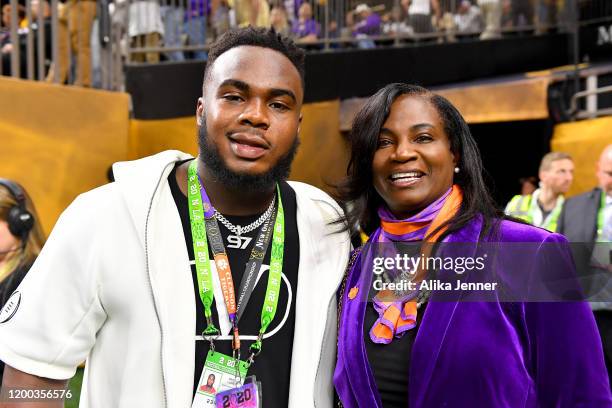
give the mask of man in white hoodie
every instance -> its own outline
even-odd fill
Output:
[[[303,96],[304,53],[290,41],[269,30],[249,28],[225,33],[211,49],[204,79],[203,94],[196,107],[200,153],[196,159],[175,150],[114,166],[115,182],[79,196],[62,215],[35,265],[0,314],[0,359],[7,364],[3,385],[6,390],[63,388],[80,362],[87,359],[80,407],[214,407],[212,391],[221,392],[254,374],[260,383],[265,407],[331,407],[333,402],[332,376],[335,357],[336,321],[336,294],[349,254],[349,236],[332,223],[341,216],[341,210],[325,193],[311,186],[285,181],[297,146]],[[62,406],[61,400],[46,400],[46,406]],[[236,372],[226,370],[236,364],[244,371]]]

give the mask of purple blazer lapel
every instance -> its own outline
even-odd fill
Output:
[[[410,406],[422,406],[430,385],[436,363],[445,339],[448,328],[453,318],[459,302],[463,295],[463,291],[454,291],[446,293],[433,292],[427,306],[413,346],[411,357],[409,383],[409,392]],[[474,256],[477,250],[477,244],[483,221],[478,217],[461,230],[449,235],[443,242],[462,244],[457,246],[449,245],[444,246],[445,256],[452,256],[451,252],[455,250],[460,252],[459,256]]]
[[[343,303],[338,345],[338,362],[344,366],[336,368],[334,382],[338,393],[347,408],[363,406],[374,408],[382,407],[382,405],[373,374],[368,362],[363,335],[363,330],[365,311],[368,301],[368,295],[372,279],[367,273],[357,273],[362,269],[354,266],[346,284],[346,289],[342,299]],[[354,265],[371,262],[371,251],[363,250]],[[356,287],[360,290],[354,299],[349,299],[347,295],[350,289]],[[372,242],[377,242],[378,234],[373,234]]]

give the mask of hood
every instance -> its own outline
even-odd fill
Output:
[[[172,169],[175,162],[191,158],[191,155],[175,150],[169,150],[157,154],[133,161],[118,162],[113,165],[113,172],[117,188],[127,207],[139,236],[143,240],[149,210],[159,189],[163,185]]]

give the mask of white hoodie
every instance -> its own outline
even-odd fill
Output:
[[[115,164],[113,169],[117,181],[80,195],[61,216],[38,259],[0,315],[0,359],[19,370],[38,376],[56,379],[70,379],[81,361],[87,360],[80,407],[127,408],[141,407],[188,408],[192,401],[196,315],[190,266],[180,219],[167,180],[175,162],[190,157],[178,151],[168,151],[140,160]],[[331,407],[333,403],[332,379],[336,347],[336,292],[347,263],[350,246],[348,233],[333,233],[338,227],[328,224],[342,213],[339,207],[323,192],[309,185],[291,182],[296,194],[300,252],[289,400],[289,407]]]

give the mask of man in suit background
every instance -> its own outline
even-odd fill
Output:
[[[572,244],[572,249],[583,288],[593,310],[602,340],[606,364],[610,376],[612,372],[612,269],[612,250],[611,246],[612,238],[612,143],[603,150],[597,165],[596,175],[598,180],[598,186],[592,190],[569,199],[565,203],[559,219],[557,232],[565,235]]]

